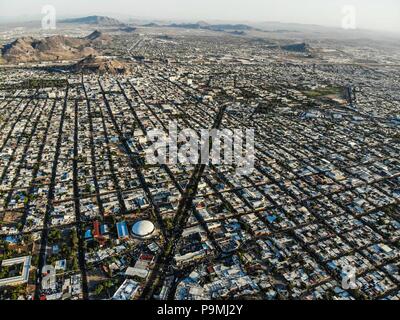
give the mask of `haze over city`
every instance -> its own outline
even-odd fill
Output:
[[[67,2],[59,0],[1,0],[0,5],[0,17],[15,17],[20,19],[26,16],[32,17],[40,14],[43,5],[54,5],[59,16],[102,14],[129,17],[153,19],[208,20],[251,21],[275,21],[295,23],[312,24],[340,27],[343,15],[343,7],[353,5],[356,9],[358,27],[367,29],[400,32],[400,3],[396,0],[331,0],[327,1],[319,0],[306,0],[302,1],[292,0],[205,0],[201,1],[193,0],[116,0],[112,1],[106,0],[72,0]]]

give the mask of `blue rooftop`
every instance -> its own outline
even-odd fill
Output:
[[[116,224],[117,228],[118,236],[120,238],[124,238],[129,236],[129,233],[126,222],[124,221]]]
[[[89,228],[87,231],[86,229],[85,235],[85,239],[92,239],[93,237],[92,232]]]

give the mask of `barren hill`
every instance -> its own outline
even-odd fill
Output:
[[[298,43],[296,44],[290,44],[281,46],[281,49],[286,51],[295,52],[305,53],[310,52],[311,48],[308,44],[304,43]]]
[[[129,72],[128,66],[123,63],[119,61],[99,56],[91,55],[86,57],[77,63],[73,67],[73,71],[77,72],[90,73],[96,73],[103,74],[107,73],[114,74],[124,74]]]
[[[112,39],[112,37],[97,30],[96,30],[90,34],[83,39],[88,40],[97,43],[106,43],[111,41]]]
[[[96,31],[83,38],[76,38],[58,35],[47,37],[43,39],[37,39],[30,37],[26,37],[20,38],[11,43],[4,46],[1,51],[2,55],[1,58],[7,63],[35,62],[44,61],[66,60],[82,58],[93,54],[97,54],[95,49],[92,46],[96,44],[102,44],[111,40],[111,37],[98,31]]]

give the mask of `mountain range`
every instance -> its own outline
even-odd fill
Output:
[[[194,23],[174,23],[165,25],[161,25],[154,23],[149,23],[142,26],[149,27],[168,27],[173,28],[194,29],[199,29],[215,31],[219,32],[230,31],[242,31],[257,30],[257,29],[251,26],[244,24],[209,24],[205,22],[201,21],[200,22]]]
[[[95,16],[89,16],[77,18],[73,18],[61,20],[60,23],[75,24],[85,24],[103,26],[117,26],[123,25],[125,24],[116,19],[104,16],[99,16],[93,15]]]

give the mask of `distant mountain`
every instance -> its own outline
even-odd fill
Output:
[[[160,27],[160,25],[156,23],[146,23],[148,24],[144,24],[143,27]]]
[[[168,27],[175,28],[192,29],[201,29],[206,28],[201,25],[197,23],[182,23],[180,24],[174,23],[170,24],[165,26]]]
[[[119,29],[124,32],[129,33],[136,31],[136,28],[135,27],[127,26]]]
[[[204,21],[200,21],[196,23],[202,27],[206,27],[211,25],[210,24]]]
[[[181,24],[174,23],[167,25],[162,25],[162,26],[154,23],[150,23],[143,26],[150,27],[168,27],[173,28],[194,29],[199,29],[215,31],[220,32],[231,32],[238,31],[238,32],[242,31],[257,30],[249,25],[241,24],[208,24],[207,22],[201,21],[200,22],[194,23],[179,23]]]
[[[110,41],[111,37],[98,31],[95,31],[88,36],[81,38],[76,38],[58,35],[47,37],[43,39],[37,39],[30,37],[25,37],[19,38],[12,42],[6,45],[1,49],[2,59],[7,63],[35,62],[48,61],[78,59],[91,55],[96,54],[96,52],[92,45],[101,44]]]
[[[78,24],[86,24],[104,26],[113,26],[124,25],[123,23],[116,19],[104,16],[86,16],[88,17],[75,18],[62,20],[61,23]]]
[[[204,28],[216,31],[245,31],[254,30],[254,28],[250,26],[243,24],[220,24],[216,25],[210,25]]]
[[[228,33],[239,36],[243,36],[246,35],[246,32],[242,30],[243,31],[239,31],[235,30],[236,31],[228,31]]]

